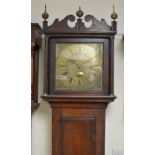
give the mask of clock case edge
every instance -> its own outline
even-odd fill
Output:
[[[40,103],[38,103],[38,80],[39,76],[38,78],[39,66],[39,51],[41,47],[41,36],[43,32],[42,29],[38,23],[31,23],[31,68],[32,66],[31,71],[33,72],[31,81],[31,112],[33,112],[39,107]]]

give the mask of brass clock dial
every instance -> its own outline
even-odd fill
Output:
[[[56,90],[66,89],[67,90],[101,90],[102,88],[102,75],[103,69],[102,71],[103,49],[103,44],[99,43],[58,43],[60,44],[56,44]]]

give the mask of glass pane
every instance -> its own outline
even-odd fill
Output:
[[[103,48],[103,43],[60,43],[56,44],[56,90],[101,90],[102,88],[102,74]]]

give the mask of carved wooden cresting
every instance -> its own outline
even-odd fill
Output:
[[[56,18],[53,24],[48,26],[47,18],[49,17],[45,6],[45,11],[42,16],[44,18],[43,25],[43,31],[45,35],[45,50],[44,48],[45,56],[44,79],[44,93],[41,97],[45,100],[48,101],[52,109],[52,155],[104,155],[105,149],[105,113],[107,105],[115,99],[114,90],[114,37],[117,31],[117,21],[116,23],[117,15],[114,9],[111,17],[113,20],[109,26],[104,19],[100,21],[91,15],[85,15],[81,8],[76,12],[76,16],[70,14],[60,21]],[[86,81],[90,86],[93,82],[101,85],[100,89],[92,89],[94,85],[90,87],[84,84]],[[62,83],[65,89],[57,89],[57,83]],[[75,22],[74,26],[70,27],[68,22]],[[92,24],[89,27],[85,26],[86,21]],[[97,53],[101,53],[102,57],[96,57]],[[91,52],[90,52],[83,47],[88,47]],[[95,56],[91,56],[91,53],[95,52]],[[99,79],[101,80],[99,84]],[[91,89],[84,89],[89,88]]]
[[[83,16],[78,16],[78,12],[82,11],[80,8],[76,13],[78,17],[78,19],[73,15],[69,15],[64,18],[60,22],[59,19],[55,19],[55,20],[52,25],[48,26],[47,24],[49,23],[45,20],[50,16],[46,13],[46,8],[45,11],[43,15],[44,21],[43,23],[44,33],[64,32],[68,33],[71,32],[69,33],[90,32],[94,33],[97,32],[111,33],[115,31],[116,31],[116,25],[117,21],[116,23],[115,19],[118,18],[114,16],[117,15],[114,11],[111,16],[114,20],[113,22],[112,20],[112,26],[110,26],[106,23],[105,19],[102,18],[101,21],[97,20],[94,16],[90,15],[86,15],[84,18],[85,23],[86,22],[90,22],[92,23],[90,27],[86,27],[81,17]],[[77,21],[74,27],[70,27],[68,24],[68,21],[73,22]],[[45,15],[46,18],[44,18]]]

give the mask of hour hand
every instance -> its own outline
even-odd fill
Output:
[[[73,78],[71,77],[69,80],[69,82],[72,82]]]
[[[81,69],[81,65],[77,64],[76,64],[74,60],[70,60],[71,63],[76,65],[79,69]]]
[[[81,69],[81,65],[77,64],[76,64],[79,69]]]
[[[67,75],[68,73],[68,71],[67,71],[63,73],[63,75]]]

